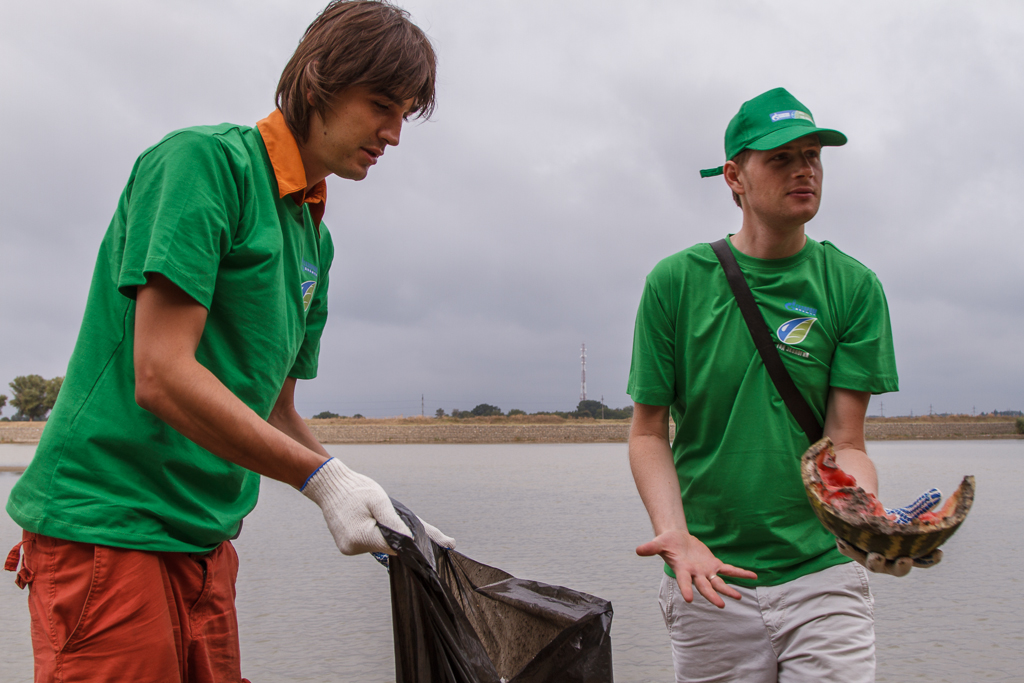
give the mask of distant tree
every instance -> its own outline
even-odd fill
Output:
[[[631,419],[634,407],[630,406],[624,408],[614,409],[607,406],[599,401],[585,400],[579,402],[575,412],[567,414],[572,417],[590,417],[598,419]]]
[[[499,407],[483,403],[485,404],[480,404],[473,408],[471,412],[472,416],[482,417],[491,416],[499,416],[503,414]]]
[[[439,419],[445,417],[445,412],[443,408],[438,408],[435,413],[435,417]]]
[[[631,419],[633,415],[633,406],[631,405],[623,408],[614,409],[610,408],[606,409],[605,414],[606,419]]]
[[[598,418],[602,416],[602,409],[607,408],[602,402],[591,400],[582,400],[579,403],[575,412],[577,417],[587,417]]]
[[[5,395],[0,394],[0,413],[2,413],[2,408],[6,405],[7,401],[7,396]]]
[[[1015,422],[1016,426],[1016,429],[1019,434],[1024,434],[1024,417],[1018,417]]]
[[[313,419],[323,419],[338,418],[342,417],[341,415],[328,411],[323,411],[313,416]]]
[[[55,378],[48,381],[39,375],[17,376],[9,385],[13,392],[13,397],[10,402],[13,407],[17,408],[20,416],[29,421],[44,418],[46,414],[52,408],[64,378]]]
[[[365,417],[364,416],[358,413],[357,413],[353,415],[353,418],[357,419],[361,419]]]
[[[526,412],[522,410],[518,409],[510,409],[507,414],[508,416],[525,415],[526,415]]]
[[[53,408],[63,384],[64,378],[63,376],[58,376],[46,381],[45,397],[44,406],[48,412]]]

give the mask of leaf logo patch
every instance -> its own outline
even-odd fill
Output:
[[[814,317],[802,317],[789,320],[784,323],[778,328],[776,333],[779,340],[786,344],[798,344],[805,340],[811,328],[816,320]]]
[[[303,296],[302,297],[304,311],[308,311],[311,303],[316,286],[316,281],[307,281],[302,283],[301,287]]]

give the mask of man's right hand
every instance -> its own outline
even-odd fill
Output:
[[[636,553],[641,556],[660,555],[673,570],[683,598],[688,603],[692,602],[693,596],[692,586],[696,586],[698,592],[716,607],[725,608],[725,603],[720,594],[737,600],[741,599],[741,594],[724,581],[721,575],[739,578],[756,579],[756,573],[721,562],[701,541],[682,530],[670,530],[659,535],[652,540],[636,548]]]
[[[303,494],[318,504],[339,549],[344,555],[353,555],[367,552],[394,554],[378,528],[378,523],[403,535],[411,537],[411,532],[395,510],[389,497],[380,485],[370,478],[353,471],[335,458],[331,458],[318,468],[309,478],[301,490]],[[455,541],[432,526],[421,520],[428,535],[438,545],[449,548],[455,548]]]

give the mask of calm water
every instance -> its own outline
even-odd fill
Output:
[[[620,683],[673,680],[667,638],[656,601],[661,566],[658,560],[634,556],[633,548],[650,537],[648,521],[630,478],[624,444],[468,446],[460,445],[330,446],[329,450],[355,469],[377,479],[389,493],[455,538],[464,554],[524,577],[568,586],[612,600],[615,611],[612,634],[616,680]],[[949,494],[965,473],[977,476],[978,497],[968,522],[945,547],[946,560],[933,570],[914,570],[908,578],[874,577],[879,682],[1024,681],[1024,603],[1022,529],[1024,525],[1024,441],[956,441],[952,442],[873,442],[869,447],[880,473],[883,501],[903,504],[933,484]],[[265,480],[260,502],[236,544],[241,560],[238,589],[244,675],[259,683],[274,681],[394,681],[388,581],[385,570],[367,557],[346,558],[337,553],[316,506],[283,484]],[[6,683],[32,680],[26,599],[6,573],[0,583],[0,679]],[[27,464],[34,447],[0,445],[0,464]],[[0,544],[4,552],[19,539],[19,531],[7,516],[0,514]],[[16,476],[0,474],[0,500],[5,501]]]

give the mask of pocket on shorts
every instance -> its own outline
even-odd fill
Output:
[[[858,592],[864,600],[868,608],[871,617],[874,618],[874,601],[873,596],[870,590],[870,585],[867,570],[857,562],[853,561],[846,564],[852,572],[854,585]]]
[[[26,547],[25,562],[35,567],[35,576],[30,588],[30,603],[34,618],[46,626],[40,631],[45,634],[55,652],[60,652],[71,647],[84,628],[84,623],[95,582],[97,567],[96,546],[38,535],[30,548]]]
[[[70,611],[68,615],[68,620],[65,624],[67,638],[60,649],[67,651],[73,651],[89,634],[94,622],[94,604],[101,579],[99,575],[101,567],[109,560],[107,556],[109,549],[103,546],[95,545],[93,549],[93,560],[89,573],[89,586],[84,596],[80,594],[74,597],[82,602],[77,615]]]
[[[677,591],[676,581],[667,574],[663,572],[659,593],[659,604],[666,626],[671,634],[673,615],[675,604],[675,595]]]

